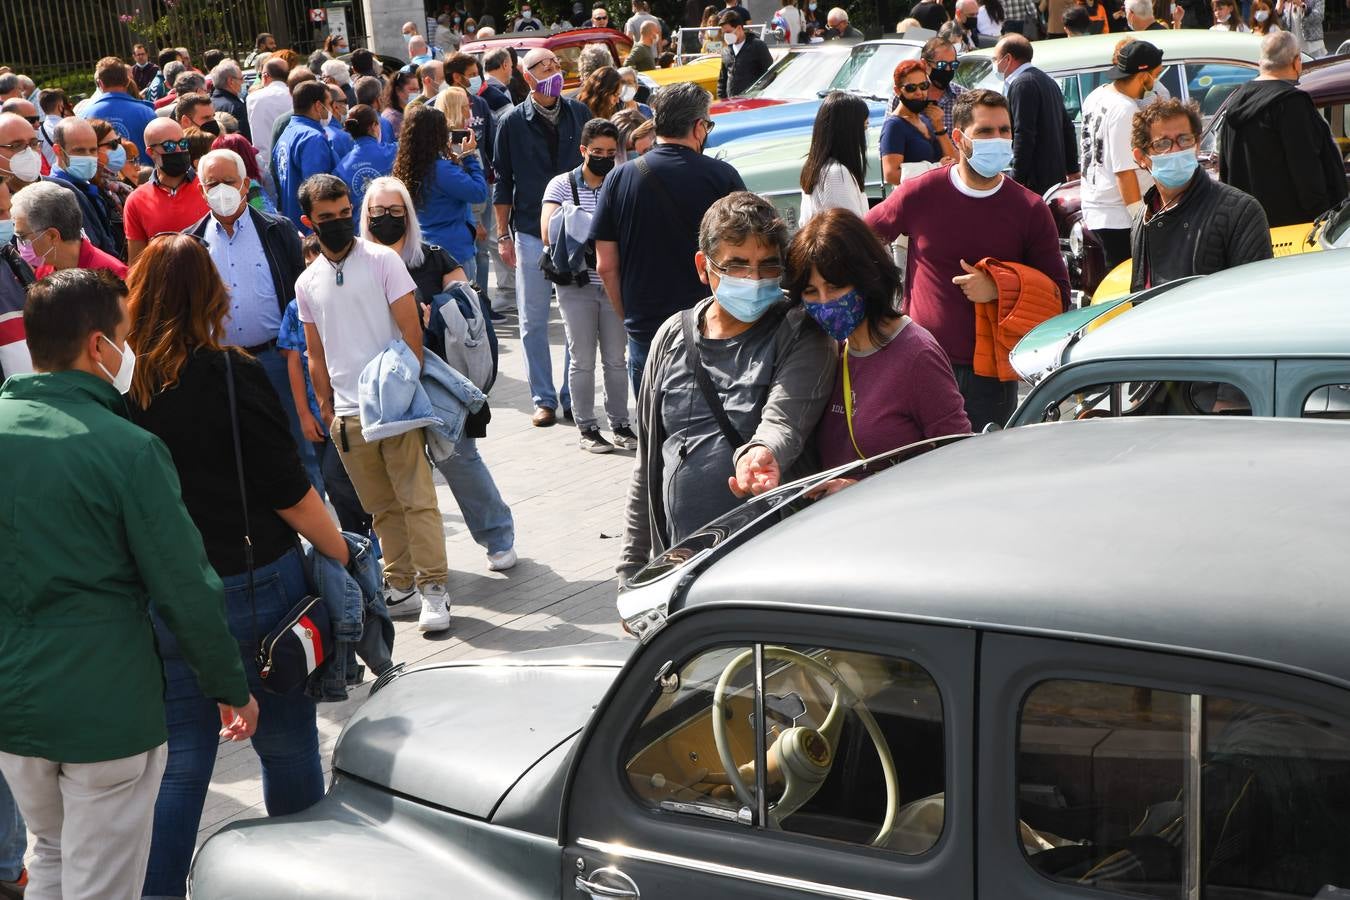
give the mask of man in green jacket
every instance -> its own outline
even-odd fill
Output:
[[[244,740],[256,727],[258,707],[248,690],[238,648],[226,625],[222,583],[207,561],[200,535],[182,505],[175,467],[162,441],[127,421],[123,393],[129,388],[135,360],[126,342],[130,326],[123,285],[105,273],[75,269],[54,274],[30,287],[23,317],[35,373],[12,376],[0,389],[0,458],[5,459],[6,477],[0,484],[0,672],[0,769],[36,839],[28,891],[34,895],[74,898],[138,898],[148,859],[154,806],[167,756],[163,676],[147,606],[150,601],[176,637],[203,690],[221,703],[223,739]]]

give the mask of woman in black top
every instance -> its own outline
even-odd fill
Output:
[[[230,300],[204,243],[188,235],[168,235],[153,239],[129,273],[130,344],[138,356],[131,392],[133,420],[165,441],[180,476],[182,500],[203,538],[207,557],[224,582],[226,613],[261,713],[252,745],[262,764],[265,804],[270,815],[297,813],[321,799],[324,790],[314,702],[302,694],[278,695],[264,692],[254,662],[258,637],[267,633],[308,593],[295,533],[302,533],[322,553],[346,564],[349,550],[302,469],[285,414],[261,366],[241,351],[219,345]],[[219,715],[215,701],[204,696],[166,628],[156,628],[165,668],[169,758],[157,803],[145,895],[182,897],[218,743]],[[232,368],[253,559],[253,594],[250,598],[244,550],[246,533],[230,417],[227,354]]]

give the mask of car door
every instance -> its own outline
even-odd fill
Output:
[[[974,636],[968,630],[789,611],[697,608],[674,617],[628,667],[584,735],[563,805],[564,898],[780,898],[835,897],[924,900],[973,900],[971,711]],[[755,762],[776,753],[775,762],[763,768]],[[727,782],[738,771],[741,789]],[[841,719],[831,717],[838,698]]]
[[[1142,896],[1180,900],[1328,900],[1350,895],[1350,862],[1343,850],[1350,816],[1350,698],[1345,690],[1301,677],[1233,663],[1077,641],[986,634],[980,653],[979,897],[1001,900],[1085,900]]]
[[[1350,359],[1283,359],[1276,362],[1276,416],[1328,419],[1350,419]]]

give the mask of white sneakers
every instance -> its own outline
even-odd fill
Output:
[[[442,584],[426,585],[422,592],[421,610],[418,622],[418,628],[422,633],[443,631],[448,629],[450,624],[449,601],[448,592],[446,586]]]
[[[487,554],[488,562],[488,569],[491,571],[504,571],[512,568],[518,563],[518,558],[514,548],[508,548],[507,550],[495,553],[491,553]]]
[[[386,582],[384,586],[384,597],[389,614],[393,617],[410,615],[420,610],[422,603],[422,597],[416,586],[405,589],[397,589]]]

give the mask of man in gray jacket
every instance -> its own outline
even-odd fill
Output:
[[[807,473],[802,457],[806,440],[816,426],[833,386],[837,347],[805,314],[802,307],[785,300],[778,284],[786,258],[787,230],[772,204],[751,192],[739,191],[713,203],[701,221],[695,264],[713,296],[668,319],[654,336],[638,398],[639,439],[635,469],[628,496],[624,541],[618,571],[623,580],[632,576],[653,557],[736,506],[740,500]]]

